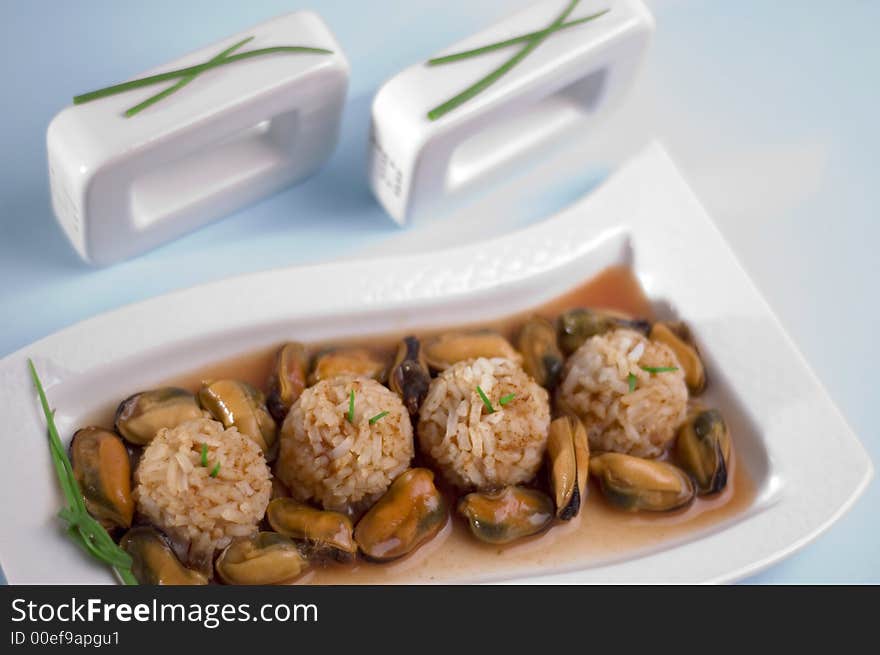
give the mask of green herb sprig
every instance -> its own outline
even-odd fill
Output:
[[[375,415],[369,419],[369,425],[373,425],[380,420],[389,414],[389,411],[385,410]]]
[[[67,523],[67,535],[85,551],[100,561],[111,565],[125,585],[137,585],[138,583],[131,570],[132,564],[131,556],[116,544],[105,529],[87,511],[81,490],[75,477],[71,463],[62,445],[54,419],[54,412],[50,407],[43,387],[32,361],[28,358],[28,366],[42,406],[46,422],[52,459],[67,505],[58,512],[58,516]]]
[[[488,413],[493,413],[497,411],[486,394],[478,384],[476,390]],[[510,393],[500,398],[498,402],[501,407],[505,406],[514,400],[517,394],[513,393]]]
[[[679,370],[678,367],[672,366],[652,367],[644,366],[640,366],[641,369],[647,372],[652,374],[656,374],[668,372],[673,372]]]
[[[350,424],[354,424],[355,398],[355,391],[352,389],[349,396],[349,406],[348,410],[346,414],[346,418]]]
[[[427,65],[432,66],[442,65],[485,54],[502,49],[540,37],[546,33],[549,34],[582,24],[593,20],[611,11],[607,9],[586,17],[565,22],[554,29],[548,28],[524,34],[508,39],[473,49],[432,58],[427,61]]]
[[[189,74],[181,78],[177,83],[154,95],[140,103],[130,108],[124,112],[125,117],[129,118],[159,101],[181,89],[197,78],[198,74]],[[228,48],[223,51],[210,60],[210,63],[218,62],[225,58],[253,39],[255,37],[248,37]]]
[[[630,372],[627,378],[628,382],[628,386],[629,392],[635,391],[637,384],[638,379],[636,375]]]
[[[605,10],[582,19],[566,23],[567,18],[578,4],[580,0],[571,0],[566,8],[550,25],[543,29],[482,47],[429,60],[428,65],[444,64],[480,55],[520,43],[525,43],[523,48],[493,71],[450,99],[427,112],[428,120],[436,120],[472,99],[493,84],[516,66],[551,35],[560,30],[598,18],[610,10]]]
[[[208,447],[206,443],[202,443],[200,451],[200,465],[205,468],[208,468],[209,464],[208,455]],[[221,468],[221,464],[218,460],[209,473],[210,478],[216,478]]]
[[[254,38],[250,36],[228,48],[204,63],[153,75],[110,86],[94,91],[78,95],[73,98],[73,104],[82,104],[113,95],[171,80],[179,80],[174,85],[127,110],[123,115],[130,117],[186,86],[198,76],[206,71],[250,58],[280,53],[295,54],[334,54],[330,49],[300,46],[274,46],[231,54]]]
[[[647,366],[640,366],[640,369],[651,374],[657,374],[669,372],[673,372],[679,370],[678,367],[672,366],[651,367]],[[633,392],[636,388],[638,379],[634,373],[631,373],[627,376],[629,392]]]
[[[485,393],[479,385],[475,388],[488,412],[490,414],[496,411],[491,402]]]

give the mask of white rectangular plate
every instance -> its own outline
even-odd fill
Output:
[[[729,581],[758,571],[808,543],[850,507],[871,479],[870,459],[661,147],[652,145],[626,165],[598,190],[539,225],[488,242],[422,255],[284,269],[230,279],[166,295],[87,320],[40,341],[0,361],[0,417],[3,425],[0,520],[0,561],[10,583],[111,583],[109,570],[89,560],[63,536],[55,514],[62,504],[46,441],[44,422],[26,370],[26,357],[35,359],[64,437],[129,394],[186,371],[291,338],[306,341],[470,322],[506,315],[539,304],[571,289],[611,264],[627,264],[634,269],[661,315],[679,315],[690,323],[706,358],[714,394],[733,429],[738,457],[757,486],[756,500],[745,513],[678,543],[662,545],[629,558],[598,562],[575,571],[563,561],[536,571],[528,578],[509,576],[504,582],[608,582],[629,583]]]

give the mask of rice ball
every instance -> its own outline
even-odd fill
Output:
[[[138,511],[154,525],[168,535],[181,559],[194,568],[210,572],[215,551],[224,548],[235,538],[251,535],[264,515],[271,495],[271,474],[261,449],[252,439],[241,434],[235,427],[225,428],[221,423],[208,419],[192,419],[173,428],[163,428],[143,451],[136,470],[134,496]],[[205,448],[204,463],[202,452],[204,444]]]
[[[628,329],[616,329],[604,334],[591,337],[567,359],[557,394],[558,407],[579,417],[586,428],[591,450],[617,452],[643,457],[658,457],[671,444],[687,412],[688,393],[683,371],[672,350],[664,344],[650,340],[638,332]],[[644,368],[664,369],[671,368],[677,369],[651,373]]]
[[[444,370],[432,382],[420,410],[418,429],[420,449],[449,482],[462,489],[486,489],[525,482],[534,477],[541,464],[549,431],[550,413],[548,393],[516,363],[506,358],[478,358],[459,362]],[[479,386],[494,410],[490,412],[479,391]]]
[[[302,501],[314,501],[326,509],[354,514],[370,506],[387,490],[393,480],[408,468],[414,453],[412,426],[409,415],[398,395],[374,380],[362,377],[343,376],[324,380],[304,390],[287,415],[281,431],[279,456],[276,465],[276,474],[289,488],[293,496]],[[354,391],[354,416],[349,420],[351,391]]]

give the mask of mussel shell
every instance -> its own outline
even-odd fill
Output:
[[[589,470],[589,447],[586,431],[580,420],[572,416],[563,416],[551,421],[547,444],[550,479],[550,488],[554,495],[557,517],[562,520],[570,520],[577,515],[586,495]]]
[[[689,330],[684,323],[668,323],[658,322],[653,325],[649,334],[650,339],[666,345],[673,351],[683,370],[686,383],[691,394],[697,395],[705,389],[706,383],[705,369],[698,351],[693,341]]]
[[[183,566],[162,534],[151,526],[140,526],[130,529],[122,538],[119,545],[132,557],[132,572],[140,584],[151,585],[203,585],[208,583],[208,578],[200,573]]]
[[[588,339],[594,336],[603,334],[614,328],[620,327],[632,329],[647,335],[651,328],[650,323],[643,320],[630,318],[614,312],[587,308],[575,308],[562,313],[557,319],[558,341],[559,347],[566,356],[571,354],[576,350]]]
[[[121,438],[114,433],[99,427],[89,427],[78,430],[74,435],[70,447],[70,455],[73,472],[82,493],[87,510],[93,517],[107,529],[130,527],[134,511],[134,503],[131,487],[131,466],[128,451]]]
[[[355,529],[355,540],[364,556],[374,561],[389,561],[411,553],[436,535],[447,524],[448,514],[446,501],[433,483],[434,473],[422,467],[409,470],[398,476],[386,492],[359,521]]]
[[[472,534],[479,540],[493,544],[504,544],[539,533],[551,525],[554,514],[553,502],[550,497],[540,491],[518,486],[509,486],[494,491],[469,493],[458,502],[458,512],[467,520]]]
[[[271,495],[270,499],[281,498],[287,498],[291,497],[291,493],[289,489],[277,476],[273,476],[272,479]]]
[[[721,414],[717,409],[695,411],[690,414],[678,432],[675,451],[676,461],[692,476],[699,495],[706,495],[719,492],[727,485],[731,449],[729,432]]]
[[[357,546],[353,537],[353,530],[351,521],[346,515],[336,512],[317,509],[291,498],[281,498],[272,499],[267,507],[266,518],[275,531],[290,538],[303,541],[309,553],[315,556],[330,556],[340,561],[350,561],[357,554]]]
[[[266,401],[267,408],[271,415],[279,424],[283,423],[290,408],[299,397],[306,385],[309,363],[308,355],[305,346],[297,342],[288,342],[277,351],[268,385],[269,391]]]
[[[163,387],[134,394],[125,399],[117,408],[115,419],[115,430],[129,442],[135,445],[142,446],[149,444],[162,428],[173,428],[186,421],[203,417],[203,414],[195,395],[184,389],[173,387]]]
[[[432,370],[441,371],[460,361],[468,360],[482,357],[487,358],[494,358],[498,357],[510,359],[518,363],[522,361],[520,354],[516,351],[507,339],[497,332],[484,330],[473,332],[450,332],[442,334],[427,341],[424,348],[426,362]]]
[[[250,438],[260,446],[267,458],[271,460],[275,452],[278,430],[277,425],[268,411],[263,393],[244,381],[228,379],[204,382],[199,392],[199,399],[203,407],[210,412],[212,416],[227,428],[234,426],[242,434]]]
[[[548,320],[539,316],[532,316],[523,326],[520,332],[517,344],[519,350],[523,358],[523,368],[539,384],[547,389],[552,391],[557,385],[563,369],[564,357],[558,345],[556,327]]]
[[[258,532],[253,535],[234,540],[221,553],[215,563],[215,570],[219,578],[226,584],[245,585],[274,585],[288,583],[302,574],[308,566],[308,562],[292,539],[274,532]]]
[[[631,511],[671,511],[685,506],[692,502],[695,496],[695,488],[689,476],[676,466],[662,461],[650,460],[623,454],[607,452],[590,458],[590,473],[596,478],[603,493],[608,500],[619,507]]]
[[[419,340],[413,336],[406,336],[399,345],[395,360],[389,375],[389,387],[399,395],[411,416],[417,415],[420,407],[427,394],[431,382],[431,378]]]
[[[315,356],[309,381],[312,386],[320,381],[342,376],[366,377],[384,382],[387,371],[387,360],[369,348],[359,347],[346,347],[327,350]]]

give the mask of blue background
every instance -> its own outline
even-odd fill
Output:
[[[490,0],[301,2],[289,0],[152,2],[5,0],[0,4],[2,111],[0,146],[0,356],[96,313],[171,290],[239,273],[318,260],[382,252],[383,243],[418,243],[418,227],[403,235],[374,202],[367,187],[364,170],[370,99],[383,79],[525,3]],[[661,138],[876,461],[880,452],[875,373],[879,368],[876,246],[880,232],[876,208],[880,134],[877,127],[880,2],[698,2],[668,0],[649,3],[659,26],[650,58],[628,103],[603,131],[606,146],[594,149],[574,185],[551,190],[515,219],[517,225],[540,218],[594,183],[630,150],[654,135]],[[57,227],[49,209],[44,136],[48,121],[77,93],[113,83],[268,18],[300,7],[319,10],[345,49],[353,68],[340,145],[327,167],[308,181],[143,257],[106,269],[91,269],[80,262]],[[854,509],[815,543],[749,582],[880,582],[880,486],[876,480]]]

